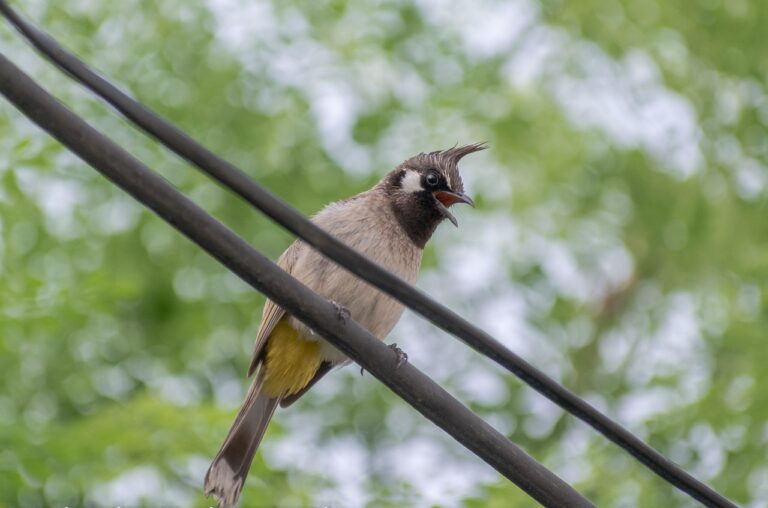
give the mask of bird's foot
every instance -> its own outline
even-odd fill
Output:
[[[340,321],[344,324],[350,319],[351,315],[350,310],[345,307],[335,301],[331,300],[331,302],[335,309],[338,317]]]
[[[361,365],[360,370],[360,375],[363,376],[364,374],[364,369]]]
[[[395,352],[397,358],[396,369],[399,368],[408,361],[408,355],[398,347],[396,343],[393,343],[387,346]]]

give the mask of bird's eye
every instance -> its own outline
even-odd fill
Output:
[[[434,187],[438,185],[439,181],[439,177],[437,173],[433,171],[433,172],[428,173],[426,177],[426,182],[430,187]]]

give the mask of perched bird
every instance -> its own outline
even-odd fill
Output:
[[[312,219],[314,223],[380,265],[412,283],[416,279],[425,245],[439,224],[446,218],[456,225],[457,221],[448,208],[455,203],[474,204],[464,191],[457,165],[462,157],[485,148],[485,144],[479,143],[414,156],[400,164],[369,190],[342,201],[328,205]],[[348,358],[274,303],[266,301],[248,375],[257,372],[244,402],[222,446],[206,474],[204,489],[207,496],[214,495],[220,507],[229,507],[236,504],[250,467],[253,457],[277,406],[286,407],[292,404],[331,369],[349,362]],[[278,265],[318,294],[335,302],[352,318],[382,341],[395,325],[404,310],[401,304],[334,263],[298,239],[279,258]]]

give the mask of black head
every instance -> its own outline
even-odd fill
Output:
[[[421,153],[405,161],[385,177],[380,184],[390,199],[391,206],[400,224],[415,244],[423,248],[440,222],[447,218],[455,225],[459,224],[447,208],[456,203],[466,203],[474,206],[472,200],[464,194],[463,184],[458,168],[459,161],[466,155],[487,148],[483,142],[427,153]]]

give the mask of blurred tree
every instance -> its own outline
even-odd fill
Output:
[[[398,1],[237,2],[233,0],[103,2],[30,0],[21,6],[27,15],[108,76],[305,213],[366,188],[412,153],[486,139],[492,149],[464,163],[467,187],[478,199],[478,210],[460,212],[461,230],[440,229],[428,252],[420,285],[648,440],[669,457],[743,506],[768,506],[768,411],[766,357],[768,269],[766,186],[768,182],[767,3],[756,0],[716,1]],[[158,504],[203,506],[202,476],[239,403],[263,299],[29,123],[6,103],[0,103],[0,146],[0,505]],[[327,378],[294,408],[278,415],[249,478],[244,499],[264,505],[425,506],[529,506],[532,501],[426,422],[369,377],[347,368]],[[688,506],[694,504],[588,428],[412,314],[392,334],[418,365],[601,506]],[[274,258],[288,245],[292,237],[158,147],[46,64],[4,24],[0,26],[2,50],[73,108]]]

